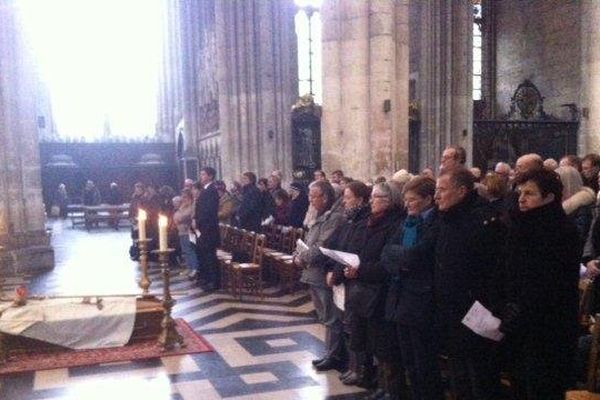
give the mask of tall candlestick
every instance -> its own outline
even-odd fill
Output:
[[[143,240],[147,239],[146,238],[146,225],[147,215],[146,211],[140,208],[139,210],[138,208],[138,239]]]
[[[161,215],[160,214],[158,223],[159,225],[159,250],[162,251],[166,251],[168,247],[167,233],[168,219],[166,216]]]

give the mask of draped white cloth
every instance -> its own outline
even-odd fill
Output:
[[[27,304],[21,307],[12,307],[12,303],[0,304],[0,332],[36,339],[74,349],[90,349],[123,346],[128,342],[133,331],[136,311],[136,297],[103,298],[101,310],[94,302],[90,304],[83,304],[80,299],[63,299],[29,300]]]

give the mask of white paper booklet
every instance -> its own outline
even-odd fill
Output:
[[[360,264],[360,259],[356,254],[339,251],[328,249],[319,246],[320,251],[326,256],[331,258],[337,262],[347,266],[351,266],[358,267]]]
[[[343,311],[345,311],[344,305],[345,303],[345,286],[342,282],[342,284],[336,285],[333,286],[333,300],[336,307]]]
[[[504,337],[503,333],[499,331],[499,327],[502,321],[496,317],[478,301],[475,301],[474,303],[461,322],[474,332],[479,335],[495,341],[500,341]]]
[[[266,226],[274,222],[274,217],[271,215],[269,215],[266,219],[262,221],[261,226]]]
[[[298,239],[296,243],[296,251],[297,253],[301,253],[305,251],[309,250],[309,248],[305,242],[303,240],[299,239]]]

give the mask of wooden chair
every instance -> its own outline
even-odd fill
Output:
[[[588,392],[589,391],[569,391],[566,395],[566,400],[600,400],[600,394]]]
[[[255,293],[259,295],[261,300],[264,299],[262,273],[262,264],[263,252],[266,241],[266,236],[263,234],[253,235],[255,236],[251,262],[243,263],[232,262],[230,267],[234,288],[233,292],[234,296],[237,294],[241,301],[243,292],[246,291],[249,293]]]
[[[586,329],[590,324],[590,316],[591,306],[593,302],[593,281],[589,279],[581,279],[579,282],[579,289],[580,293],[579,302],[579,313],[578,317],[581,325]]]
[[[241,232],[237,228],[227,225],[224,227],[225,233],[225,237],[222,241],[222,245],[220,249],[217,250],[217,257],[219,261],[221,280],[221,288],[227,290],[230,288],[230,281],[227,269],[227,266],[231,261],[233,257],[233,252],[236,251],[238,245],[241,240]]]
[[[599,384],[600,376],[600,314],[596,314],[594,318],[595,322],[591,330],[592,338],[592,342],[588,362],[588,369],[586,386],[586,390],[568,391],[566,397],[567,400],[600,400],[600,395],[595,391]]]
[[[246,258],[251,261],[252,257],[256,233],[243,229],[233,228],[233,234],[235,239],[232,243],[232,247],[227,256],[222,259],[220,263],[221,267],[221,288],[230,292],[235,296],[235,279],[232,267],[234,263],[234,258],[238,256],[238,264],[239,262],[239,257]]]
[[[277,276],[274,263],[276,255],[280,254],[281,250],[282,233],[284,226],[272,224],[268,226],[267,242],[263,252],[263,278],[270,281],[275,279],[270,279]]]
[[[292,229],[288,234],[289,242],[286,241],[286,245],[291,246],[285,249],[289,251],[289,254],[285,253],[283,255],[276,257],[276,264],[282,286],[286,292],[291,293],[295,291],[300,275],[300,269],[296,267],[293,262],[293,254],[295,251],[297,239],[304,239],[304,231],[301,227],[297,229]]]

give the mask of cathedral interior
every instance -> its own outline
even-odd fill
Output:
[[[311,181],[314,172],[343,170],[345,175],[370,183],[402,169],[415,174],[427,168],[438,170],[443,150],[452,144],[466,149],[466,165],[488,171],[501,160],[513,165],[522,154],[539,153],[543,159],[600,152],[600,81],[600,1],[585,0],[0,0],[0,304],[21,287],[39,296],[102,295],[139,293],[138,281],[146,274],[155,290],[163,290],[162,264],[152,259],[145,273],[130,253],[135,222],[124,216],[128,209],[78,209],[86,183],[92,180],[105,200],[114,182],[125,204],[130,202],[136,182],[181,190],[187,180],[198,181],[207,166],[230,188],[248,170],[263,178],[278,170],[282,184]],[[224,290],[202,290],[177,266],[172,266],[170,286],[174,293],[173,317],[185,321],[214,348],[212,352],[0,374],[0,399],[215,399],[359,399],[370,394],[369,389],[341,383],[338,371],[316,371],[309,361],[320,356],[326,343],[325,327],[317,320],[311,297],[301,286],[289,290],[277,279],[265,279],[264,293],[237,297]],[[69,201],[63,215],[55,196],[60,185],[65,187]]]

